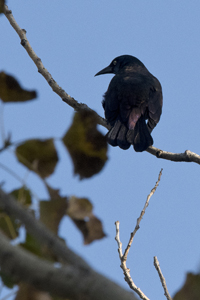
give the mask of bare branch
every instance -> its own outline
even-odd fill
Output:
[[[122,244],[120,240],[119,231],[119,221],[117,221],[115,222],[116,228],[116,235],[115,240],[117,241],[118,245],[118,250],[119,256],[121,263],[120,267],[122,268],[124,275],[125,280],[128,284],[130,288],[136,292],[142,300],[150,300],[135,284],[132,279],[130,275],[130,269],[128,269],[126,265],[126,261],[123,259]]]
[[[158,179],[154,187],[151,191],[149,195],[147,197],[143,210],[142,210],[138,219],[134,230],[131,234],[128,244],[123,254],[122,248],[122,244],[120,240],[119,229],[119,221],[115,222],[116,228],[116,233],[115,240],[117,241],[118,245],[118,250],[119,256],[121,263],[120,267],[122,268],[125,278],[125,279],[129,285],[129,287],[137,293],[141,299],[145,300],[149,300],[149,298],[136,286],[131,277],[130,273],[130,269],[127,268],[126,263],[128,254],[135,235],[139,228],[140,223],[148,205],[149,205],[149,201],[152,196],[155,192],[157,188],[161,178],[162,172],[162,168],[159,174]]]
[[[52,76],[44,66],[40,58],[36,54],[32,48],[26,36],[26,30],[20,28],[13,16],[11,9],[10,11],[6,5],[4,7],[4,13],[6,17],[9,21],[11,25],[17,33],[21,40],[21,44],[26,50],[28,54],[35,64],[38,69],[38,71],[46,80],[56,94],[61,97],[63,101],[72,107],[76,111],[85,110],[89,110],[94,112],[97,117],[98,123],[108,129],[110,128],[105,119],[100,116],[94,111],[85,104],[84,103],[80,103],[68,94],[59,86]],[[187,150],[183,153],[173,153],[161,150],[157,148],[150,146],[146,151],[158,158],[161,158],[177,162],[194,162],[200,165],[200,156],[193,152]]]
[[[170,296],[167,288],[165,279],[161,271],[160,267],[159,262],[156,256],[154,258],[154,265],[157,271],[161,281],[163,288],[165,293],[164,293],[167,299],[168,300],[172,300],[172,298]]]
[[[105,119],[99,116],[96,112],[89,108],[86,104],[82,103],[80,103],[64,91],[57,83],[53,78],[52,76],[44,66],[40,58],[37,56],[26,37],[26,31],[25,29],[21,29],[19,25],[17,23],[12,14],[12,11],[8,9],[8,8],[5,4],[4,9],[4,13],[6,17],[9,21],[11,25],[17,33],[19,37],[21,40],[21,44],[26,50],[28,54],[35,64],[38,69],[38,71],[46,80],[56,94],[61,97],[64,102],[65,102],[77,111],[84,110],[88,110],[92,111],[96,114],[98,121],[99,124],[107,128],[109,128]]]
[[[149,195],[147,197],[143,210],[142,210],[140,215],[138,219],[134,230],[131,234],[131,236],[126,249],[125,250],[123,257],[123,258],[126,262],[127,259],[127,256],[130,248],[133,241],[133,239],[137,231],[140,227],[139,226],[143,216],[145,213],[147,206],[148,208],[150,198],[152,197],[155,192],[157,188],[161,178],[162,172],[163,169],[162,168],[159,174],[158,179],[154,187],[151,191]]]
[[[174,153],[166,151],[150,146],[146,151],[155,156],[158,158],[160,158],[176,162],[196,162],[194,163],[200,164],[200,155],[197,154],[188,150],[187,150],[183,153]]]

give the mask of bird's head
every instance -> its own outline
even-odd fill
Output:
[[[116,74],[121,71],[129,69],[129,68],[133,70],[134,68],[136,69],[139,67],[145,67],[143,63],[140,60],[133,56],[129,55],[121,55],[123,56],[116,57],[110,64],[110,65],[100,71],[96,74],[94,75],[96,76],[109,73]]]

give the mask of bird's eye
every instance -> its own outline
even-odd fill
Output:
[[[117,63],[117,60],[114,60],[113,63],[114,67]]]

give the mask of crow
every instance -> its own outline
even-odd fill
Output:
[[[113,146],[118,146],[126,151],[132,144],[136,152],[141,152],[146,150],[149,146],[153,145],[153,140],[151,136],[152,131],[159,121],[162,111],[163,100],[162,93],[162,88],[158,79],[151,74],[140,60],[130,55],[122,55],[114,59],[109,66],[98,72],[95,76],[103,74],[111,73],[115,74],[111,81],[105,94],[104,93],[102,104],[104,109],[107,122],[111,127],[107,135],[108,143]]]

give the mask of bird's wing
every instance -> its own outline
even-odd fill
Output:
[[[111,81],[106,92],[103,97],[103,107],[105,111],[105,116],[109,124],[110,124],[113,126],[118,119],[119,119],[120,99],[120,95],[118,91],[119,81],[120,79],[116,76],[114,76]]]
[[[162,89],[160,84],[158,80],[154,77],[154,87],[153,85],[150,89],[148,104],[148,121],[147,125],[150,131],[150,133],[157,124],[159,122],[162,111],[163,98],[162,95]]]

